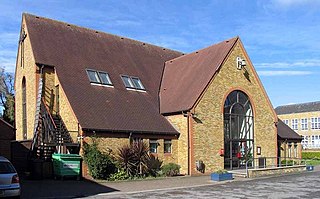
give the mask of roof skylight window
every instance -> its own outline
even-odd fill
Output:
[[[102,72],[98,72],[100,79],[102,84],[111,85],[112,85],[110,78],[108,74],[109,73]]]
[[[136,89],[144,90],[145,89],[143,85],[142,84],[140,79],[136,77],[131,77],[132,81],[134,84]]]
[[[96,71],[88,70],[87,69],[87,73],[89,77],[90,81],[90,82],[95,83],[100,83],[100,81],[98,75]]]
[[[90,81],[90,83],[96,84],[107,85],[112,86],[112,83],[110,78],[108,74],[108,73],[101,71],[97,71],[88,69],[86,70]]]
[[[128,76],[122,75],[124,76],[121,76],[122,79],[126,88],[130,89],[141,90],[145,90],[145,89],[141,81],[138,77],[134,77]]]
[[[126,88],[134,88],[133,82],[132,81],[130,77],[128,76],[122,76],[122,79],[124,83]]]

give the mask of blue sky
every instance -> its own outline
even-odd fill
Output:
[[[194,1],[163,0],[155,1],[149,0],[141,1],[137,0],[129,1],[112,1],[46,0],[24,0],[18,1],[0,0],[0,67],[4,67],[9,72],[14,72],[22,11],[102,31],[135,39],[188,53],[208,46],[223,40],[239,35],[257,71],[274,107],[279,105],[315,101],[319,101],[320,95],[319,79],[320,71],[320,0],[262,0]]]

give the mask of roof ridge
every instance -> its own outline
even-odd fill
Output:
[[[319,103],[320,105],[320,101],[314,101],[312,102],[306,102],[300,103],[290,104],[277,106],[275,109],[283,107],[296,106],[301,105],[314,104],[314,103],[318,104]]]
[[[195,54],[197,54],[215,46],[224,42],[229,42],[231,40],[235,39],[234,43],[235,42],[239,39],[239,36],[235,36],[237,37],[233,37],[219,42],[211,45],[204,48],[202,48],[199,50],[194,51],[189,53],[183,54],[183,55],[167,61],[164,63],[171,62],[172,62],[181,58],[183,58],[189,55],[197,53]],[[233,45],[232,46],[233,48]]]
[[[154,45],[154,44],[149,43],[141,41],[131,38],[124,36],[120,36],[115,34],[109,33],[102,31],[97,30],[90,28],[89,28],[71,23],[69,23],[62,21],[45,17],[32,14],[24,12],[22,15],[25,16],[35,17],[35,18],[47,20],[52,21],[58,23],[64,24],[68,26],[72,26],[76,28],[85,29],[83,30],[91,31],[95,33],[100,33],[115,37],[121,39],[126,39],[136,43],[140,43],[143,45],[147,45],[159,48],[161,48],[164,50],[168,50],[179,53],[183,55],[186,54],[180,51],[171,49],[166,47]]]

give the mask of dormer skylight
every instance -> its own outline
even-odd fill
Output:
[[[107,72],[99,71],[88,69],[86,70],[91,84],[103,85],[112,86],[113,86],[113,85]]]
[[[121,77],[123,81],[126,88],[129,89],[140,90],[144,91],[145,89],[141,81],[138,77],[133,77],[125,75],[122,75]]]

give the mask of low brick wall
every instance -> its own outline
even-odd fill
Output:
[[[263,176],[276,175],[278,175],[286,173],[298,172],[302,171],[306,169],[306,166],[301,165],[299,166],[295,166],[281,167],[269,168],[253,169],[249,169],[248,172],[248,177],[251,178]]]

